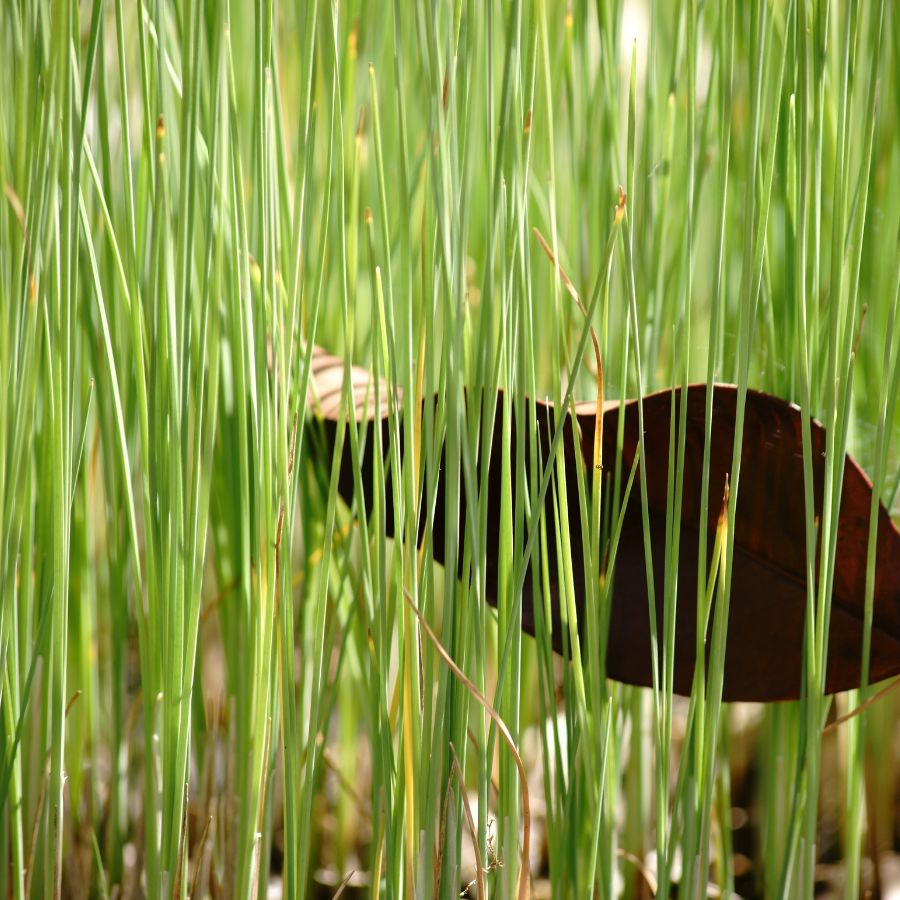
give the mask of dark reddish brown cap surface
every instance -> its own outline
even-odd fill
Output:
[[[803,634],[807,605],[806,511],[800,411],[795,406],[763,393],[749,391],[746,400],[740,472],[736,501],[734,546],[724,688],[725,699],[766,701],[798,698],[802,689]],[[693,386],[687,392],[687,421],[676,627],[675,690],[690,694],[696,642],[697,551],[700,527],[706,527],[710,553],[726,480],[732,462],[737,396],[735,387],[719,386],[714,389],[708,515],[701,524],[700,500],[702,483],[706,386]],[[872,485],[850,456],[845,459],[833,588],[826,683],[829,693],[859,686]],[[629,501],[617,563],[607,665],[609,675],[631,683],[648,684],[650,667],[646,576],[639,492],[635,489]],[[900,535],[883,507],[879,506],[870,682],[900,673]],[[666,391],[644,398],[644,462],[640,471],[647,481],[658,615],[661,626],[667,482],[672,391]],[[816,519],[821,518],[825,462],[825,430],[812,421],[812,463]],[[637,403],[625,404],[624,465],[632,465],[639,433]],[[614,458],[616,413],[606,412],[604,424],[604,457]],[[582,421],[582,435],[592,440],[593,422]],[[676,417],[682,392],[675,391]]]

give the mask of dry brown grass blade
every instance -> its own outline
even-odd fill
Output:
[[[823,729],[823,735],[839,727],[854,718],[860,715],[891,692],[900,686],[900,676],[891,681],[886,685],[864,701],[845,714],[837,718]]]
[[[547,256],[557,271],[564,286],[572,297],[582,313],[587,317],[587,312],[577,291],[561,264],[558,260],[553,250],[538,228],[535,225],[532,230],[539,243]]]
[[[476,859],[476,881],[479,891],[479,897],[484,897],[483,868],[478,841],[477,833],[466,790],[464,779],[455,748],[451,742],[450,747],[453,757],[453,763],[451,767],[451,775],[455,776],[457,780]],[[434,896],[438,896],[443,863],[447,817],[453,784],[453,778],[448,778],[441,814],[441,824],[433,878],[433,888]],[[461,896],[465,896],[468,890],[467,886]]]
[[[604,400],[602,358],[598,339],[594,328],[590,324],[590,334],[594,351],[597,375],[596,410],[594,418],[594,457],[593,462],[595,470],[599,472],[602,467],[603,398]],[[550,246],[537,227],[535,226],[532,231],[547,256],[556,269],[563,284],[573,298],[583,316],[589,322],[589,314],[576,289]],[[620,205],[624,205],[624,193],[620,187]]]
[[[188,897],[192,898],[197,896],[200,877],[203,871],[204,855],[206,851],[207,842],[213,821],[213,815],[208,815],[196,849],[196,858],[195,869],[190,884]]]
[[[3,190],[16,219],[22,230],[23,235],[27,240],[26,220],[24,207],[17,193],[10,183],[4,183]]]
[[[372,814],[369,802],[358,793],[353,785],[342,772],[339,764],[329,749],[325,747],[322,756],[323,762],[336,778],[341,789],[354,803],[359,813],[367,822],[371,823]]]
[[[334,894],[332,900],[337,900],[342,894],[353,877],[357,873],[353,869],[343,880]]]
[[[655,897],[659,886],[653,873],[649,871],[640,858],[634,854],[620,847],[616,851],[616,855],[633,865],[643,879],[650,891],[651,895]]]
[[[187,839],[189,804],[189,786],[187,782],[184,785],[184,802],[182,812],[182,818],[179,837],[179,844],[178,865],[172,892],[172,897],[177,898],[181,896],[182,885],[182,881],[184,874],[184,866],[186,857],[185,850]]]
[[[476,865],[476,877],[475,881],[479,900],[483,900],[486,896],[484,882],[484,870],[478,840],[477,832],[470,804],[468,799],[464,777],[455,748],[451,742],[450,747],[453,758],[452,770],[457,779],[465,815],[471,836]]]
[[[469,692],[475,698],[495,724],[512,755],[518,771],[523,808],[523,836],[517,894],[518,900],[527,900],[529,894],[530,874],[529,870],[531,821],[530,804],[525,768],[512,736],[502,718],[486,698],[456,664],[426,621],[408,593],[404,592],[405,599],[415,614],[423,630],[443,660]]]

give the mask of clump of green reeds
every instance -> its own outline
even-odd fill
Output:
[[[868,686],[836,702],[822,695],[843,454],[851,449],[872,474],[877,497],[897,509],[900,247],[900,24],[892,3],[816,0],[552,3],[545,0],[218,4],[8,1],[0,9],[0,58],[7,75],[0,103],[0,886],[3,896],[265,896],[270,885],[292,898],[364,885],[371,896],[517,896],[531,887],[521,851],[531,844],[535,878],[555,897],[671,895],[705,896],[708,884],[773,897],[812,897],[822,855],[843,860],[842,892],[859,896],[863,857],[889,849],[893,826],[895,696],[824,735],[829,716],[864,702]],[[768,708],[749,732],[720,700],[739,454],[718,544],[702,551],[716,617],[710,670],[683,706],[672,696],[675,574],[654,585],[666,612],[653,631],[661,662],[652,692],[606,682],[602,650],[610,584],[599,577],[586,587],[587,641],[566,665],[553,657],[546,620],[538,614],[536,640],[521,637],[519,600],[530,560],[538,560],[537,609],[550,590],[548,548],[560,548],[560,595],[574,611],[568,509],[581,510],[587,572],[614,560],[615,516],[600,517],[600,491],[618,491],[634,472],[579,472],[578,495],[567,495],[558,462],[524,456],[528,397],[596,397],[593,326],[607,399],[705,379],[761,388],[791,399],[829,426],[823,518],[807,522],[811,547],[820,535],[819,589],[809,592],[805,701]],[[342,428],[332,455],[305,404],[313,342],[368,366],[404,390],[386,433]],[[498,613],[485,607],[486,488],[478,453],[502,459]],[[347,506],[336,492],[340,453],[358,455],[373,440],[383,461],[370,509]],[[433,564],[432,510],[441,458],[448,518],[466,498],[465,524],[446,530],[443,568]],[[677,534],[684,421],[674,420],[669,534]],[[736,853],[733,806],[751,807],[753,840]],[[556,518],[537,517],[542,490],[555,498]],[[754,754],[750,782],[735,760]],[[499,416],[499,445],[482,446]],[[475,402],[502,387],[503,404]]]

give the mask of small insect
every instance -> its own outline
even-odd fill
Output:
[[[640,420],[637,400],[603,403],[602,468],[609,474],[621,463],[623,488],[615,499],[609,478],[604,483],[604,504],[617,500],[625,507],[612,578],[613,589],[605,663],[608,677],[635,685],[652,686],[650,603],[639,477],[646,488],[656,618],[660,636],[663,632],[670,424],[673,407],[676,424],[686,402],[686,432],[675,610],[674,691],[690,695],[696,669],[698,579],[708,577],[697,567],[703,535],[709,564],[731,468],[736,430],[738,391],[733,385],[714,386],[706,511],[702,510],[707,385],[651,393],[642,399],[644,435],[635,483],[626,497],[624,486],[639,449]],[[727,700],[769,701],[798,699],[803,692],[804,633],[809,599],[817,594],[808,590],[807,517],[800,409],[776,397],[752,390],[746,394],[737,498],[733,514],[733,550],[722,697]],[[872,484],[850,456],[845,457],[831,596],[826,683],[829,694],[860,686]],[[869,682],[900,674],[900,534],[884,507],[878,506]],[[568,497],[578,497],[578,454],[589,474],[594,463],[595,404],[579,403],[563,423],[562,448]],[[337,432],[344,362],[315,348],[309,401],[333,442]],[[487,601],[496,607],[501,500],[501,463],[497,452],[490,454],[487,488],[488,525],[485,563]],[[811,422],[815,579],[819,569],[825,471],[825,429],[816,421]],[[585,636],[585,572],[580,509],[576,499],[569,499],[571,559],[581,641]],[[548,526],[553,648],[565,652],[554,529]],[[373,378],[365,369],[351,368],[352,404],[358,420],[375,420]],[[551,403],[534,403],[536,426],[522,431],[539,436],[543,461],[547,460],[557,416]],[[435,508],[429,518],[434,558],[443,563],[445,527],[442,459]],[[361,465],[365,508],[372,509],[374,441],[368,439]],[[535,632],[533,578],[527,576],[522,589],[522,629]],[[355,476],[346,441],[338,488],[348,502],[353,501]],[[382,382],[380,414],[384,449],[389,446],[386,387]],[[499,448],[503,413],[498,407],[493,434],[481,438]],[[713,616],[699,644],[709,649]],[[553,492],[547,492],[545,510],[553,522]],[[624,416],[624,441],[617,447],[619,416]],[[460,496],[460,522],[465,522],[465,493]],[[388,513],[385,527],[391,534],[395,524]]]

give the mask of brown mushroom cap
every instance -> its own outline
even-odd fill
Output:
[[[784,400],[756,391],[747,391],[740,471],[736,500],[734,545],[723,693],[725,700],[769,701],[798,699],[803,691],[804,630],[808,603],[805,494],[800,409]],[[707,512],[704,520],[700,509],[705,438],[706,384],[687,387],[687,418],[676,602],[674,690],[684,695],[691,692],[695,668],[699,537],[707,529],[707,554],[711,554],[723,495],[732,460],[738,393],[733,385],[714,386]],[[828,639],[827,692],[859,687],[864,628],[864,606],[872,484],[849,455],[844,466]],[[607,676],[630,684],[652,685],[650,623],[640,490],[635,482],[625,512],[613,577],[613,599],[606,653]],[[642,401],[645,433],[639,474],[646,482],[658,628],[662,636],[670,425],[673,408],[677,424],[684,392],[680,388],[647,395]],[[869,682],[900,674],[900,534],[881,504],[879,508]],[[562,449],[565,458],[575,592],[581,636],[585,635],[582,532],[577,493],[577,454],[581,454],[588,472],[593,464],[595,405],[576,404],[577,433],[570,416],[564,426]],[[621,464],[627,477],[639,445],[638,401],[603,404],[603,460],[606,473],[616,467],[618,416],[625,415]],[[343,362],[316,350],[309,402],[324,420],[329,436],[336,433]],[[490,454],[486,556],[487,600],[496,606],[498,541],[501,486],[499,453]],[[814,517],[821,520],[825,466],[825,428],[811,422]],[[375,417],[374,382],[365,370],[352,367],[353,405],[358,420]],[[434,559],[444,562],[444,490],[440,475],[431,525]],[[556,651],[564,650],[554,547],[549,556],[553,639]],[[549,450],[556,415],[551,404],[527,404],[537,417],[544,461]],[[534,634],[533,579],[528,576],[522,592],[522,628]],[[373,440],[368,440],[361,467],[366,509],[371,509]],[[344,498],[352,500],[355,475],[346,443],[339,487]],[[380,409],[387,448],[386,389],[382,381]],[[500,447],[501,415],[497,409],[492,447]],[[604,503],[612,500],[611,480],[604,480]],[[393,534],[392,513],[387,510],[386,529]],[[460,522],[465,522],[465,496],[461,497]],[[552,510],[553,497],[546,497],[546,510]],[[816,578],[821,547],[816,547]]]

